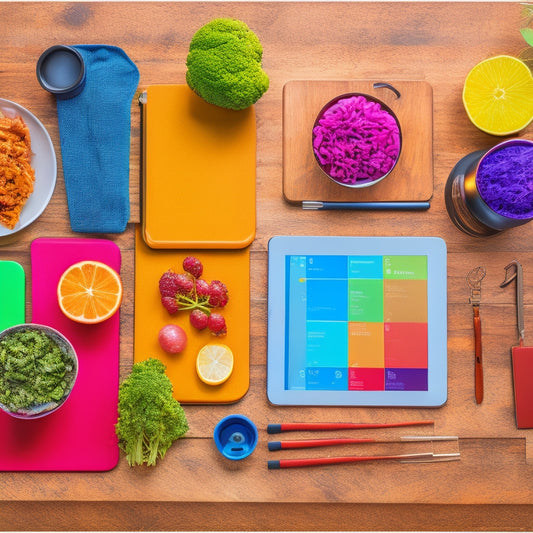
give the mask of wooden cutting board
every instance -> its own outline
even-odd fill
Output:
[[[297,203],[305,201],[356,202],[391,201],[429,201],[433,193],[433,106],[432,87],[425,81],[358,80],[295,80],[286,83],[283,89],[283,195],[288,202]],[[390,107],[399,120],[403,139],[401,154],[395,167],[388,177],[375,185],[358,189],[352,189],[333,182],[321,171],[314,157],[312,146],[312,130],[315,119],[322,108],[332,98],[347,93],[362,93],[376,97]],[[400,99],[388,88],[374,89],[373,84],[377,81],[387,81],[400,92]]]
[[[75,323],[63,315],[57,302],[56,286],[61,275],[70,265],[82,260],[99,260],[120,271],[121,257],[119,248],[111,241],[102,239],[52,238],[38,238],[33,241],[31,247],[32,294],[32,322],[50,326],[61,332],[70,340],[77,352],[79,363],[78,377],[70,396],[61,408],[45,417],[33,420],[16,419],[4,413],[0,413],[0,471],[106,471],[115,467],[119,459],[119,452],[114,427],[116,422],[119,378],[119,339],[120,317],[118,312],[104,323],[87,325]]]
[[[160,359],[167,367],[166,373],[174,385],[174,398],[183,403],[210,404],[235,402],[243,397],[249,386],[249,309],[249,248],[233,250],[158,250],[148,247],[142,237],[141,229],[137,226],[135,254],[135,307],[134,330],[134,362],[153,357]],[[228,332],[226,336],[216,338],[207,330],[197,331],[190,325],[187,311],[180,311],[171,316],[161,304],[158,286],[160,276],[170,268],[177,272],[182,272],[182,261],[189,254],[199,258],[204,266],[203,278],[207,281],[218,279],[227,285],[229,293],[229,302],[220,312],[225,318]],[[201,347],[209,343],[223,343],[230,347],[234,355],[234,369],[228,380],[219,386],[206,385],[198,378],[195,367],[197,354]],[[159,347],[158,332],[165,324],[177,324],[185,330],[187,335],[187,346],[180,354],[168,355]]]

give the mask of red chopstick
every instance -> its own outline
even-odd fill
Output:
[[[275,441],[268,442],[268,450],[275,451],[287,449],[296,449],[316,447],[342,445],[346,444],[377,443],[406,442],[415,442],[448,441],[456,440],[459,438],[454,436],[426,435],[428,436],[418,435],[412,435],[408,436],[401,436],[398,441],[388,440],[380,440],[372,438],[332,438],[310,439]]]
[[[267,433],[274,434],[289,431],[315,431],[328,430],[351,429],[366,429],[383,428],[402,427],[424,425],[433,425],[434,421],[423,420],[425,421],[414,421],[391,423],[293,423],[271,424],[267,425]]]
[[[430,458],[434,457],[433,453],[418,453],[414,454],[387,455],[383,456],[352,456],[330,457],[326,457],[299,459],[290,459],[268,460],[268,469],[279,469],[299,467],[315,466],[336,464],[358,462],[386,460],[407,460],[411,459],[416,460]]]
[[[333,438],[331,439],[314,439],[306,440],[284,441],[268,442],[268,449],[271,451],[275,451],[287,449],[295,449],[315,447],[340,445],[347,444],[370,443],[375,443],[377,439],[365,438],[358,439],[340,438]]]

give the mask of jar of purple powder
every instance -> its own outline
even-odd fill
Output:
[[[467,233],[476,236],[492,235],[504,230],[524,224],[533,219],[533,141],[525,139],[512,139],[500,143],[487,151],[474,152],[461,160],[450,174],[445,192],[446,206],[450,217],[457,227]]]

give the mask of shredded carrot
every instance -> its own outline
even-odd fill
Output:
[[[0,116],[0,224],[12,230],[19,220],[21,211],[25,203],[32,193],[35,179],[35,172],[31,165],[31,141],[29,129],[21,117],[10,118]]]

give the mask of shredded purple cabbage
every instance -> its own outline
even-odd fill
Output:
[[[518,144],[503,147],[487,155],[481,162],[476,174],[476,183],[480,195],[490,208],[497,213],[508,218],[523,219],[533,217],[533,146],[525,144]]]
[[[367,100],[364,96],[358,95],[341,99],[323,113],[313,131],[313,150],[323,170],[335,180],[343,184],[352,185],[375,181],[389,172],[395,164],[400,152],[400,132],[396,119],[377,102]]]

